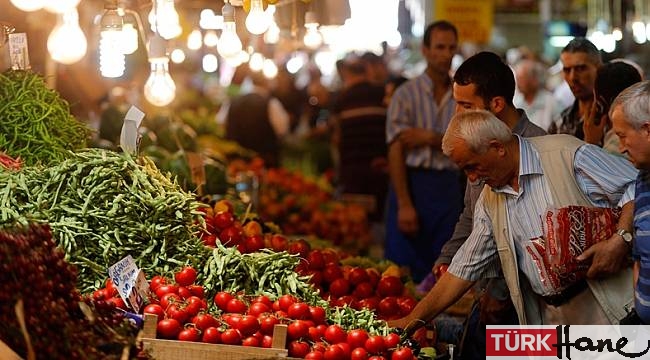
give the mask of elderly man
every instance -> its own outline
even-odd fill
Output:
[[[613,129],[620,139],[620,151],[628,156],[633,163],[640,171],[636,181],[636,190],[634,220],[635,235],[633,253],[634,265],[635,309],[643,324],[650,325],[650,289],[647,284],[650,280],[650,210],[650,149],[650,81],[642,81],[631,86],[618,95],[611,106],[609,114],[613,125]]]
[[[551,125],[553,121],[559,118],[562,111],[562,107],[557,101],[551,92],[545,88],[545,82],[547,70],[541,62],[530,59],[522,59],[514,65],[516,80],[517,90],[514,95],[513,102],[516,106],[524,110],[532,122],[547,131]]]
[[[483,181],[486,185],[476,205],[473,232],[453,259],[448,271],[407,317],[388,323],[393,326],[414,328],[437,315],[457,300],[479,279],[498,276],[496,260],[500,262],[520,324],[600,324],[615,323],[626,315],[625,306],[633,301],[629,278],[631,271],[624,265],[630,247],[623,237],[631,230],[632,222],[635,170],[627,160],[608,154],[601,149],[564,134],[526,139],[513,134],[505,124],[488,111],[471,111],[455,115],[443,139],[443,151],[467,174],[469,182]],[[605,208],[622,207],[617,234],[592,246],[576,258],[580,261],[591,261],[586,280],[578,281],[560,292],[553,289],[541,276],[534,257],[526,249],[530,242],[543,240],[544,235],[541,217],[550,206],[563,207],[569,205],[597,206]]]

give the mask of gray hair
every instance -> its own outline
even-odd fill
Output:
[[[538,80],[538,85],[541,89],[543,87],[546,81],[547,70],[546,70],[544,65],[538,61],[530,59],[523,59],[516,63],[514,67],[516,72],[520,74],[525,74],[529,78],[533,78]]]
[[[457,139],[461,139],[465,141],[471,151],[477,154],[485,153],[488,149],[490,140],[496,140],[503,143],[509,142],[512,138],[512,131],[506,124],[490,112],[483,110],[472,110],[458,113],[452,117],[451,121],[442,139],[442,149],[445,155],[449,156],[454,148],[453,146]]]
[[[639,130],[644,123],[650,122],[650,80],[646,80],[635,84],[622,91],[613,101],[608,114],[611,118],[614,109],[620,105],[623,114],[627,120],[627,121],[633,128]]]

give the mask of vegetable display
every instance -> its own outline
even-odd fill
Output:
[[[0,149],[13,157],[20,157],[26,165],[40,164],[48,164],[62,160],[69,155],[68,150],[77,150],[85,147],[90,136],[90,129],[84,124],[76,120],[70,113],[69,104],[55,91],[47,88],[43,78],[36,74],[28,71],[8,71],[0,75]]]
[[[168,273],[175,268],[185,264],[198,264],[201,258],[208,256],[209,252],[194,234],[202,220],[198,209],[200,205],[192,194],[181,191],[177,184],[159,172],[151,162],[142,157],[143,165],[130,155],[97,149],[90,149],[71,154],[68,159],[49,168],[27,167],[17,172],[0,172],[0,228],[17,222],[25,224],[30,220],[49,223],[56,242],[65,252],[67,260],[79,268],[78,288],[84,292],[99,288],[108,268],[127,255],[132,255],[139,267],[147,273]]]

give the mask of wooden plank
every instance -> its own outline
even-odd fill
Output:
[[[230,360],[263,359],[282,359],[286,360],[288,356],[288,351],[286,347],[287,325],[283,324],[279,324],[275,325],[273,335],[272,348],[248,347],[233,345],[213,344],[172,340],[155,339],[156,335],[157,315],[145,314],[145,320],[143,329],[141,334],[144,350],[150,352],[152,357],[158,360],[206,360],[217,359]]]
[[[0,359],[7,360],[22,360],[22,358],[17,354],[7,345],[2,341],[0,339]]]

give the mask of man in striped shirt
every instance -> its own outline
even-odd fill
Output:
[[[458,36],[456,28],[450,22],[438,21],[429,25],[425,31],[422,52],[428,66],[424,73],[400,86],[394,94],[388,110],[386,127],[389,173],[391,184],[389,191],[386,218],[385,257],[401,265],[409,266],[416,282],[423,280],[430,272],[443,244],[451,235],[461,209],[462,200],[459,173],[453,162],[440,151],[441,139],[454,112],[455,104],[451,92],[452,81],[449,73],[452,59],[457,50]]]
[[[631,86],[619,94],[610,107],[609,117],[612,121],[613,129],[620,140],[619,148],[623,154],[627,154],[632,162],[640,171],[636,181],[633,252],[634,266],[635,309],[643,324],[650,325],[650,81],[642,81]]]
[[[499,261],[521,324],[604,324],[616,322],[625,316],[625,301],[631,301],[631,287],[628,295],[629,281],[626,277],[625,262],[629,249],[623,238],[616,234],[584,251],[577,259],[591,262],[587,277],[600,278],[597,282],[578,283],[568,291],[556,292],[542,277],[534,254],[527,251],[529,243],[544,237],[542,215],[550,206],[565,206],[570,203],[588,206],[609,207],[623,207],[617,227],[628,232],[631,228],[636,171],[628,161],[567,135],[555,135],[526,139],[513,134],[505,124],[487,111],[471,111],[458,114],[452,120],[443,140],[443,149],[468,176],[468,181],[483,181],[486,185],[477,202],[472,233],[453,259],[447,272],[407,317],[388,323],[392,326],[417,325],[434,317],[456,301],[479,279],[499,276]]]

